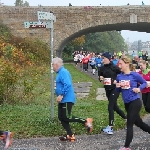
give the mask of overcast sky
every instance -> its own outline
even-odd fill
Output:
[[[100,3],[103,6],[118,6],[127,5],[128,2],[131,5],[142,5],[142,1],[140,0],[102,0],[104,1],[100,0],[25,0],[27,1],[29,2],[30,6],[38,6],[38,4],[41,4],[43,6],[68,6],[69,2],[70,3],[74,6],[100,6]],[[122,35],[124,38],[125,39],[129,38],[129,41],[133,42],[134,41],[140,40],[145,41],[150,41],[150,34],[148,33],[138,32],[132,31],[122,31]],[[15,0],[0,0],[0,3],[5,3],[2,5],[9,5],[14,6]],[[143,0],[143,1],[145,4],[150,6],[150,0]],[[26,1],[24,0],[24,2]]]

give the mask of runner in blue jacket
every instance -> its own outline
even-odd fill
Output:
[[[74,91],[73,85],[72,83],[72,79],[71,75],[68,70],[63,67],[63,62],[61,58],[55,57],[57,58],[54,58],[52,63],[53,67],[53,70],[57,73],[56,80],[56,87],[55,92],[57,97],[56,100],[58,103],[58,117],[64,129],[66,130],[67,134],[68,135],[61,136],[58,138],[62,141],[75,141],[75,137],[70,127],[69,122],[77,122],[81,123],[86,126],[88,132],[92,132],[93,127],[92,124],[93,119],[91,118],[83,119],[78,117],[72,116],[71,111],[73,106],[76,101],[76,97]]]
[[[119,62],[119,66],[121,70],[122,73],[118,74],[116,80],[116,89],[117,91],[122,93],[122,97],[125,105],[125,108],[127,112],[127,131],[125,143],[124,147],[122,147],[118,150],[130,150],[129,146],[132,141],[133,137],[133,127],[134,123],[137,127],[139,127],[144,131],[150,133],[150,128],[147,124],[143,122],[139,115],[142,105],[142,103],[140,99],[139,92],[147,86],[147,82],[142,77],[142,76],[137,73],[132,70],[134,70],[131,59],[126,57],[122,58],[121,58]]]

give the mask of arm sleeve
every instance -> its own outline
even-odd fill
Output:
[[[104,67],[101,67],[100,70],[100,74],[98,75],[103,76],[103,71]]]
[[[117,66],[115,66],[116,74],[120,74],[121,72],[119,67]]]
[[[119,92],[121,92],[121,88],[119,87],[120,88],[116,87],[116,91]],[[119,80],[118,75],[116,79],[117,83],[119,83]]]
[[[61,94],[62,96],[66,95],[70,88],[72,84],[71,74],[70,76],[69,72],[66,71],[65,70],[61,76],[61,82],[63,85],[62,89],[61,90]]]
[[[138,73],[135,74],[137,75],[135,75],[138,83],[140,83],[140,87],[139,85],[140,90],[143,90],[147,85],[147,83],[145,79]]]

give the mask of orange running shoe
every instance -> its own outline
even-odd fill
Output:
[[[87,129],[87,132],[90,133],[92,132],[93,128],[93,123],[92,125],[93,119],[91,118],[87,118],[86,121],[85,125]]]
[[[75,137],[74,134],[71,136],[67,135],[61,136],[60,135],[59,140],[63,141],[67,141],[74,142],[75,141]]]
[[[12,143],[12,141],[13,133],[8,131],[5,131],[3,135],[3,142],[5,143],[4,150],[6,150]]]

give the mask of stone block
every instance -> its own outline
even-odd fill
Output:
[[[97,91],[96,95],[100,95],[104,93],[105,95],[105,89],[103,88],[98,88]]]
[[[76,97],[79,98],[83,98],[88,97],[89,93],[76,93]]]
[[[97,91],[96,96],[97,94],[96,100],[107,100],[106,93],[105,94],[105,89],[103,88],[98,88]]]
[[[104,95],[98,95],[96,98],[96,100],[107,100],[107,97]]]
[[[90,91],[90,87],[84,87],[80,88],[76,87],[74,89],[75,93],[89,93]]]
[[[75,86],[73,87],[92,87],[92,82],[80,82],[72,84]]]

